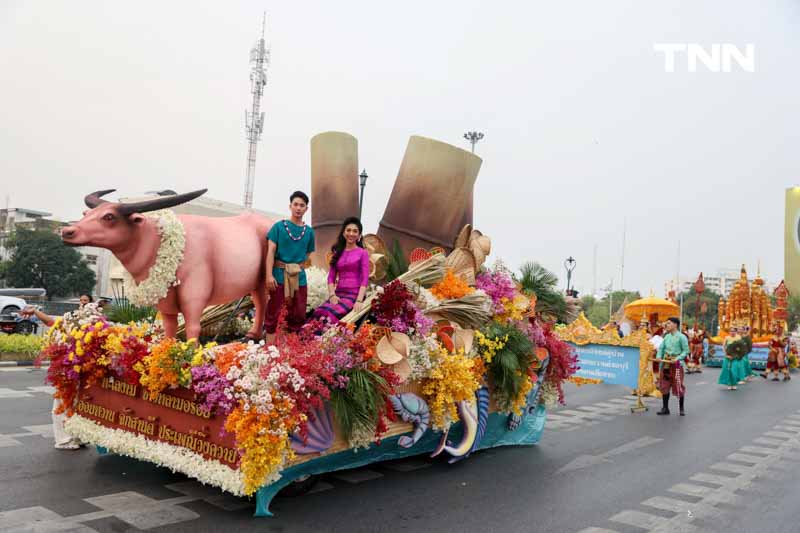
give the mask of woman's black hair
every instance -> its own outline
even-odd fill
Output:
[[[681,324],[681,320],[675,317],[672,317],[668,318],[668,321],[673,322],[679,329]]]
[[[92,296],[91,295],[87,293],[88,294],[83,294],[79,295],[79,298],[85,296],[87,297],[90,303],[91,303],[94,301]]]
[[[336,243],[332,246],[331,250],[333,253],[330,264],[331,266],[335,266],[345,249],[347,242],[344,236],[344,232],[347,226],[353,224],[357,226],[360,235],[363,235],[363,227],[359,217],[349,217],[344,220],[339,232]],[[363,248],[362,240],[360,237],[356,244],[360,247]]]

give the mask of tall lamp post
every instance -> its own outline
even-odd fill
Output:
[[[564,266],[567,272],[567,283],[566,292],[567,296],[572,296],[571,287],[571,281],[572,273],[576,266],[576,260],[571,256],[564,261]]]
[[[471,149],[472,153],[475,153],[475,146],[478,142],[484,138],[484,133],[475,131],[471,131],[464,134],[464,138],[469,141],[471,145]]]
[[[359,220],[362,216],[363,206],[363,201],[364,191],[368,177],[365,169],[363,169],[359,176],[360,182],[360,187],[359,210]]]

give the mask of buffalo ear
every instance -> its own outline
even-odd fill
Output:
[[[138,213],[133,213],[127,217],[130,223],[137,225],[138,225],[144,222],[145,218],[142,214]]]

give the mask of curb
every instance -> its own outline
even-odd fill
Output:
[[[34,361],[0,361],[0,367],[6,367],[17,366],[30,367],[34,366]],[[44,367],[49,366],[49,362],[44,362],[39,366]]]

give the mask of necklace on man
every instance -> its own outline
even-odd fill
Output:
[[[289,237],[294,241],[298,241],[302,240],[306,232],[307,226],[306,224],[303,225],[301,234],[297,237],[293,236],[291,232],[287,221],[285,220],[284,219],[283,224],[285,229]]]

